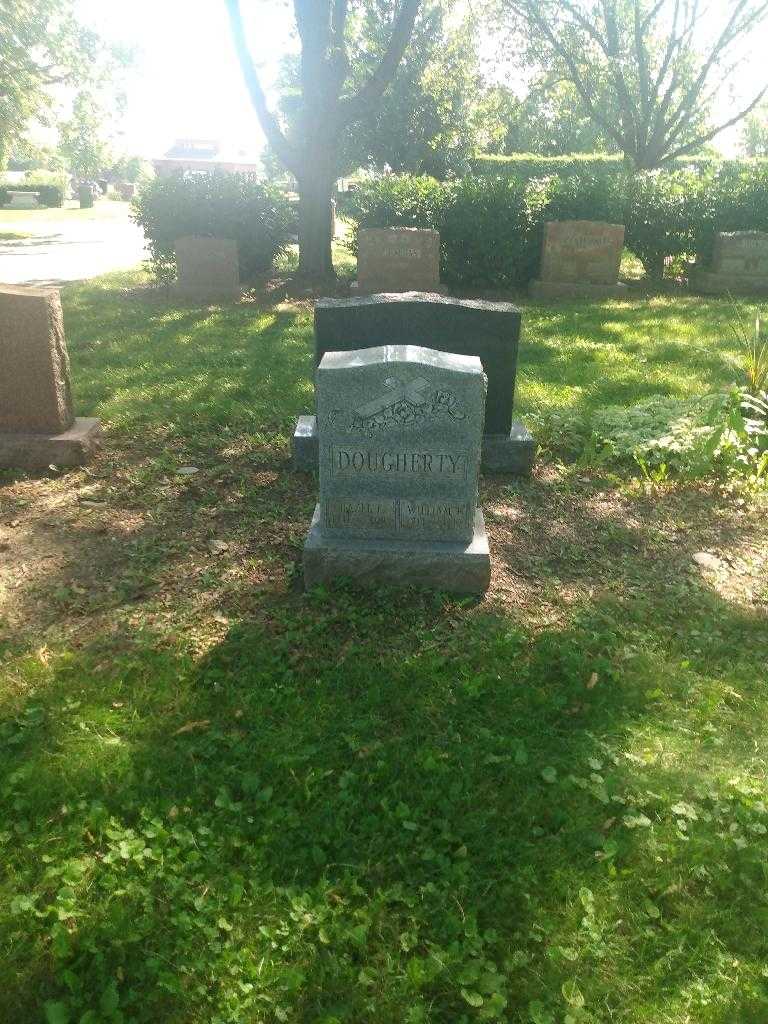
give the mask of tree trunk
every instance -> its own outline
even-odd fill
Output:
[[[298,180],[299,196],[299,276],[308,280],[321,282],[335,277],[332,259],[332,210],[331,203],[333,182],[322,177],[309,175]]]

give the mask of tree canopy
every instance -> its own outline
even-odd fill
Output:
[[[740,61],[740,48],[746,37],[768,16],[768,0],[734,0],[716,11],[701,0],[499,0],[513,20],[514,27],[524,33],[529,60],[574,88],[581,108],[611,144],[640,168],[653,168],[700,149],[722,131],[745,117],[760,101],[767,89],[760,90],[718,123],[712,119],[713,100],[730,81]]]

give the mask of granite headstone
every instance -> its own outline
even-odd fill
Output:
[[[479,359],[408,345],[388,346],[325,354],[316,372],[316,383],[320,445],[320,498],[304,549],[305,583],[309,586],[343,576],[371,586],[382,583],[416,584],[461,593],[480,593],[487,589],[490,575],[490,558],[482,513],[476,504],[486,381]]]
[[[191,236],[186,236],[175,241],[174,246],[176,254],[178,282],[176,292],[185,297],[204,300],[234,298],[240,295],[240,284],[237,241],[231,239]]]
[[[342,299],[326,298],[318,300],[315,307],[315,362],[318,366],[326,352],[379,346],[394,342],[407,343],[480,358],[488,383],[484,428],[482,466],[488,472],[529,473],[533,464],[535,445],[530,433],[512,417],[521,318],[519,309],[509,303],[459,299],[427,293],[411,292]],[[310,471],[318,467],[318,435],[315,415],[299,417],[293,440],[294,468]]]
[[[99,421],[94,419],[77,419],[74,414],[59,292],[55,289],[18,287],[6,285],[0,287],[0,468],[40,469],[52,464],[63,466],[83,463],[99,435]]]
[[[360,228],[358,235],[358,268],[357,287],[361,293],[423,291],[440,292],[440,235],[436,230],[413,228]]]
[[[710,270],[697,272],[694,276],[694,285],[705,294],[759,294],[768,293],[768,233],[756,231],[720,232],[716,236]]]
[[[625,230],[623,225],[580,220],[547,222],[545,226],[539,279],[532,282],[530,288],[531,297],[544,299],[578,297],[594,298],[605,297],[620,297],[626,294],[627,286],[618,282],[618,278],[624,244]]]

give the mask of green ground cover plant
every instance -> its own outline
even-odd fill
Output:
[[[62,290],[78,410],[105,419],[106,448],[90,467],[37,480],[5,473],[0,492],[0,1020],[22,1024],[239,1024],[243,1021],[321,1024],[610,1024],[762,1024],[768,1013],[768,861],[766,516],[756,497],[727,499],[707,486],[646,485],[628,473],[565,462],[566,449],[549,442],[532,480],[485,479],[481,495],[493,547],[495,576],[487,600],[475,604],[417,592],[301,591],[297,561],[317,491],[313,478],[287,470],[287,444],[295,414],[311,407],[311,309],[309,303],[194,306],[142,287],[139,275],[114,275]],[[577,420],[659,395],[682,402],[729,387],[738,373],[739,343],[726,332],[727,303],[662,297],[646,301],[526,307],[518,409],[533,426],[551,409]]]

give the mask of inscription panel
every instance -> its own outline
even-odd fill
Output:
[[[558,221],[546,223],[542,257],[541,280],[550,282],[616,285],[618,278],[625,234],[624,226],[599,222],[581,221]]]
[[[473,537],[486,381],[479,359],[410,346],[388,346],[347,352],[326,352],[316,374],[321,457],[320,462],[321,528],[332,533],[357,537],[467,541]]]
[[[755,232],[718,233],[713,256],[713,271],[726,276],[752,278],[768,279],[768,233]]]
[[[361,228],[358,234],[358,284],[364,291],[407,291],[414,290],[429,291],[439,285],[440,241],[439,233],[430,229],[404,228]]]

